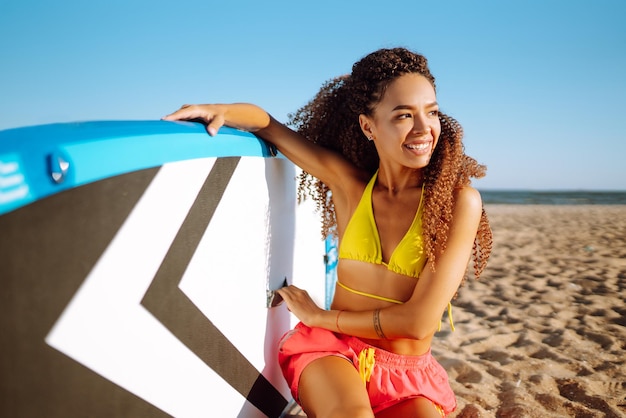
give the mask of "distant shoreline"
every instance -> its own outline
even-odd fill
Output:
[[[519,190],[480,190],[479,188],[484,204],[513,204],[530,205],[534,204],[553,205],[626,205],[626,191],[541,191]]]

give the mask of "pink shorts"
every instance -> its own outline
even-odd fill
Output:
[[[366,386],[373,411],[375,413],[408,399],[419,397],[428,398],[447,415],[456,409],[456,399],[448,381],[447,373],[429,352],[419,356],[406,356],[393,353],[369,345],[355,337],[339,334],[320,328],[314,328],[298,323],[294,329],[285,334],[280,343],[279,352],[279,362],[294,399],[299,402],[298,391],[299,378],[304,368],[314,360],[331,355],[346,358],[359,371],[359,355],[364,349],[375,348],[373,371]]]

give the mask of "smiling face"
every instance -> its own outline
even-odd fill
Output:
[[[429,162],[438,140],[441,130],[440,121],[438,115],[439,108],[437,103],[435,90],[431,83],[424,77],[415,73],[410,73],[401,76],[389,84],[380,101],[374,108],[372,115],[360,115],[359,120],[364,134],[369,138],[373,138],[382,164],[383,163],[397,164],[409,168],[417,169],[425,167]]]

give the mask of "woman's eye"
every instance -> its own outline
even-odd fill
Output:
[[[430,112],[430,115],[435,116],[439,116],[439,110],[434,110]]]
[[[399,115],[399,119],[403,119],[412,118],[412,114],[408,113],[403,114]]]

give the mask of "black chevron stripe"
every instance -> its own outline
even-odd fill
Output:
[[[142,301],[142,305],[154,315],[182,342],[228,383],[261,411],[269,417],[279,417],[288,402],[276,388],[272,385],[193,303],[179,288],[179,284],[188,265],[204,233],[208,226],[240,159],[239,157],[218,158],[180,229]]]
[[[0,417],[41,417],[52,418],[83,417],[97,418],[124,417],[170,417],[154,405],[110,381],[72,358],[46,344],[45,338],[112,240],[160,169],[156,167],[113,177],[64,191],[0,216],[0,336]]]

